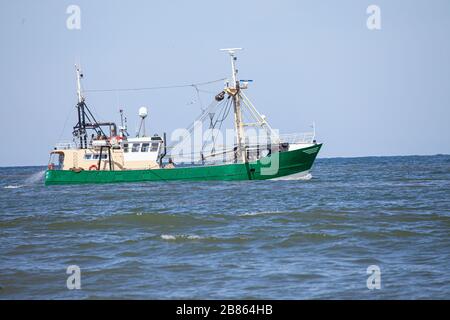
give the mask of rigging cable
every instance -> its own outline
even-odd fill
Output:
[[[214,123],[213,125],[212,120],[211,121],[210,130],[211,128],[210,134],[212,142],[212,146],[211,153],[212,155],[215,151],[215,146],[217,138],[217,136],[221,129],[222,125],[224,121],[228,116],[231,109],[231,104],[229,99],[227,99],[225,106],[220,110]],[[205,140],[202,147],[202,154],[204,151],[204,149],[209,139],[205,139]],[[219,122],[219,127],[215,133],[214,130],[216,127]]]
[[[191,134],[195,127],[197,123],[202,122],[203,122],[208,113],[220,105],[223,101],[218,102],[214,100],[210,103],[210,104],[206,109],[206,110],[201,113],[190,125],[187,129],[187,133]],[[187,135],[184,135],[180,141],[175,141],[171,144],[170,144],[168,148],[173,149],[177,146],[183,143],[183,142]]]
[[[216,113],[209,113],[209,115],[213,114],[212,118],[210,115],[210,124],[209,128],[208,135],[207,139],[204,139],[201,150],[201,153],[205,152],[204,151],[204,149],[207,144],[209,140],[208,140],[211,136],[214,140],[214,132],[213,132],[217,123],[219,116],[226,110],[228,103],[228,101],[227,100],[225,106],[220,109],[216,119],[214,123],[213,122],[215,114]]]
[[[63,135],[67,125],[67,123],[71,115],[71,114],[70,110],[74,107],[71,105],[70,104],[70,108],[68,112],[64,123],[63,128],[59,136],[58,141],[59,143]]]
[[[127,88],[105,89],[92,89],[84,90],[84,92],[114,92],[135,91],[151,90],[164,89],[169,89],[176,88],[191,87],[202,86],[219,82],[226,80],[226,78],[222,78],[220,79],[204,82],[189,84],[172,85],[164,86],[147,87],[133,88]]]

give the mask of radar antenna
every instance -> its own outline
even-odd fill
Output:
[[[142,132],[142,137],[144,137],[146,136],[145,129],[145,119],[148,115],[148,109],[145,107],[141,107],[139,110],[139,116],[141,119],[139,127],[137,134],[137,138],[141,136],[141,130]]]

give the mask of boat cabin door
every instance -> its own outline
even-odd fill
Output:
[[[64,152],[58,151],[51,153],[49,162],[48,167],[49,170],[62,170],[64,165],[64,159],[65,157]]]

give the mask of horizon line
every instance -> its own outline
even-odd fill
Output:
[[[319,156],[315,159],[319,160],[320,159],[346,159],[367,158],[380,158],[401,157],[419,157],[446,156],[450,156],[450,153],[437,153],[435,154],[420,154],[398,155],[379,155],[357,156],[332,156],[326,157],[328,156],[322,157]],[[44,167],[48,165],[43,164],[41,165],[0,165],[0,168],[29,167]]]

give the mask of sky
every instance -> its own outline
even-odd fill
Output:
[[[195,83],[230,77],[229,59],[219,48],[242,47],[238,62],[240,78],[254,80],[247,94],[261,113],[266,115],[272,126],[283,133],[308,131],[312,121],[316,124],[317,140],[324,143],[320,157],[450,154],[450,1],[354,0],[291,0],[270,1],[254,0],[230,2],[208,0],[176,1],[111,1],[12,0],[0,2],[0,76],[2,143],[0,166],[47,165],[49,152],[58,141],[71,139],[72,128],[75,124],[76,84],[74,64],[80,62],[85,76],[83,84],[85,89],[148,87]],[[139,107],[148,106],[150,111],[147,127],[151,131],[161,133],[188,126],[200,114],[200,104],[192,87],[162,90],[110,93],[86,93],[87,103],[101,120],[119,121],[118,109],[123,108],[127,114],[132,132],[138,121],[137,114]],[[367,27],[367,7],[376,4],[380,9],[381,29],[371,30]],[[80,29],[67,29],[67,9],[71,4],[80,7]],[[211,92],[219,92],[222,88],[221,82],[202,88]],[[206,106],[214,96],[205,92],[200,99]]]

